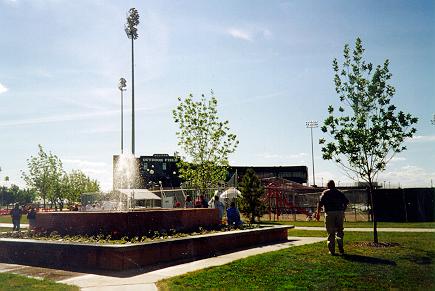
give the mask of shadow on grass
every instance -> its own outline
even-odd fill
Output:
[[[396,266],[396,264],[394,261],[383,259],[372,257],[365,256],[359,255],[350,254],[346,254],[342,257],[346,260],[355,262],[366,263],[377,265],[385,265]]]

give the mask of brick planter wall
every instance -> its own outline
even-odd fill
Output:
[[[122,270],[133,269],[181,260],[208,257],[238,249],[247,248],[257,245],[282,242],[287,240],[289,226],[272,226],[255,229],[226,232],[158,241],[147,243],[120,245],[106,245],[70,243],[17,239],[0,239],[0,262],[14,263],[73,270]]]
[[[219,225],[218,214],[218,209],[198,208],[191,209],[152,209],[139,211],[123,212],[57,212],[37,213],[36,220],[36,229],[43,231],[56,231],[62,234],[66,234],[75,235],[79,234],[94,235],[98,234],[111,235],[117,237],[137,235],[141,236],[145,234],[149,231],[154,231],[175,229],[179,232],[192,230],[201,227],[214,227]]]

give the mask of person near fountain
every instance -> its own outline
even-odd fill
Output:
[[[200,195],[200,200],[202,209],[203,208],[208,208],[209,201],[207,199],[204,195]]]
[[[30,230],[34,229],[36,220],[36,211],[34,207],[32,206],[30,206],[27,214],[27,218],[29,223],[29,228]]]
[[[219,217],[219,221],[222,222],[223,215],[224,211],[224,205],[220,200],[219,202],[219,197],[220,196],[216,195],[214,197],[213,205],[212,203],[212,208],[216,208],[218,209]]]
[[[20,220],[22,215],[22,211],[20,208],[18,203],[16,203],[14,208],[11,212],[10,214],[12,218],[13,227],[13,231],[19,231],[20,229]]]
[[[187,195],[186,197],[185,204],[185,208],[193,208],[193,203],[192,199],[190,195]]]
[[[236,206],[234,201],[233,200],[230,204],[230,206],[227,210],[226,215],[227,213],[227,221],[229,226],[233,226],[237,227],[243,224],[243,223],[240,218],[240,214]]]

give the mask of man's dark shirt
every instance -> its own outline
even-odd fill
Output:
[[[331,189],[328,189],[324,191],[320,197],[319,205],[320,207],[324,206],[325,208],[325,212],[332,211],[344,211],[349,201],[342,192],[338,190],[335,188]]]

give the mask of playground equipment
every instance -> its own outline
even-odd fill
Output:
[[[266,191],[264,202],[267,206],[270,221],[273,215],[273,220],[279,220],[280,216],[287,214],[292,214],[296,217],[296,214],[305,214],[309,220],[310,219],[317,204],[318,199],[323,189],[307,186],[280,178],[272,177],[274,178],[264,178],[262,181]]]

